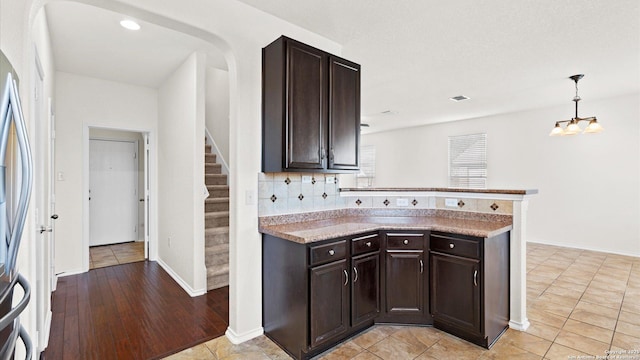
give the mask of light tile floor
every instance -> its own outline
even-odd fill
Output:
[[[527,254],[527,279],[528,315],[531,325],[525,333],[509,329],[489,351],[438,330],[428,327],[378,325],[326,352],[316,357],[323,360],[346,359],[360,360],[381,359],[403,360],[408,359],[579,359],[604,359],[607,352],[614,352],[610,359],[640,359],[640,258],[529,243]],[[289,359],[289,356],[264,336],[234,346],[223,336],[171,356],[167,359],[212,359],[216,360],[239,359]]]
[[[140,261],[145,261],[144,250],[144,242],[128,242],[119,244],[90,247],[90,269],[92,269]]]

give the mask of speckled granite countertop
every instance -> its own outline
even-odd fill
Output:
[[[430,230],[482,237],[491,237],[512,229],[511,216],[473,213],[473,214],[439,210],[405,211],[374,211],[347,209],[340,210],[267,217],[259,217],[259,232],[303,244],[379,230]]]
[[[532,195],[538,193],[537,189],[520,190],[514,189],[478,189],[456,188],[340,188],[340,192],[449,192],[472,193],[497,194],[522,195]]]

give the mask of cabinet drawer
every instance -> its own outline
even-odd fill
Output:
[[[316,246],[310,247],[310,265],[316,265],[327,262],[342,259],[346,256],[346,240],[341,240],[343,241],[339,241],[327,244]]]
[[[380,248],[380,239],[378,234],[371,234],[369,235],[361,236],[351,239],[351,246],[352,256],[353,256],[369,252],[378,251]]]
[[[460,238],[438,234],[432,234],[430,238],[430,250],[448,254],[471,258],[480,259],[480,239],[468,239]]]
[[[424,247],[424,234],[408,233],[386,233],[387,239],[387,249],[404,250],[422,250]]]

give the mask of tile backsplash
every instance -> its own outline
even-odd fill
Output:
[[[339,196],[339,176],[335,174],[309,173],[259,173],[258,184],[259,215],[264,216],[314,211],[340,209],[346,207],[346,198]]]
[[[445,197],[433,196],[402,196],[402,193],[397,193],[398,196],[340,196],[340,176],[336,174],[310,173],[258,173],[258,216],[267,216],[349,208],[414,209],[437,209],[507,215],[512,215],[512,201],[506,200],[477,199],[469,198],[455,198],[456,206],[452,207],[445,204]]]

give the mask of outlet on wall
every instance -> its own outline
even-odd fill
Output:
[[[304,175],[301,178],[301,182],[304,183],[312,183],[312,176]]]
[[[445,201],[445,206],[448,207],[458,207],[458,199],[454,199],[446,198]]]
[[[326,176],[325,179],[325,183],[328,184],[334,184],[335,182],[335,176]]]
[[[408,198],[400,198],[396,199],[396,206],[409,206],[409,202]]]

